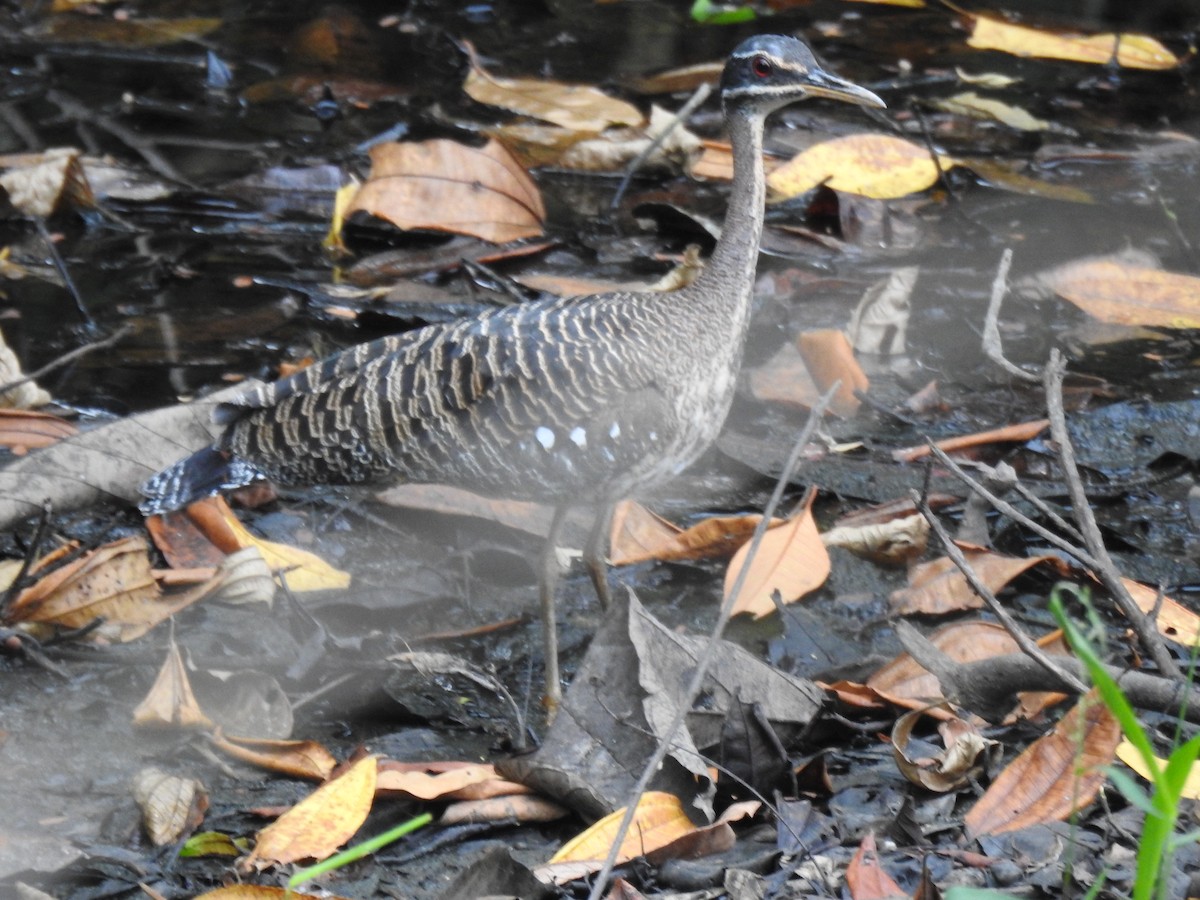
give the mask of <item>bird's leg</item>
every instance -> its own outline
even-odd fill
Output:
[[[609,532],[615,508],[615,502],[603,501],[597,509],[596,515],[583,552],[583,560],[591,578],[602,607],[606,612],[610,607],[612,602],[608,578],[608,553],[610,549]]]
[[[555,509],[542,555],[539,582],[543,635],[545,686],[544,702],[551,720],[555,716],[562,699],[558,654],[558,640],[555,610],[555,590],[559,575],[557,545],[569,508],[567,504],[561,504]]]

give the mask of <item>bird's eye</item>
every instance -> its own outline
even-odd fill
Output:
[[[769,59],[761,55],[759,55],[752,58],[751,63],[751,70],[756,77],[763,78],[767,78],[772,74],[773,70],[772,64]]]

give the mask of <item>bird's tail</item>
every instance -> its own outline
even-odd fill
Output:
[[[264,477],[260,471],[246,461],[213,447],[206,447],[179,461],[155,475],[141,485],[140,490],[146,499],[138,505],[144,515],[155,515],[182,508],[191,503],[222,491],[242,487]]]

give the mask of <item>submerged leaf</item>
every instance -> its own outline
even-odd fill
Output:
[[[1131,68],[1158,70],[1172,69],[1179,65],[1179,59],[1154,38],[1144,35],[1111,33],[1088,35],[1054,33],[1025,26],[1012,24],[989,16],[973,16],[973,29],[967,45],[977,49],[997,50],[1023,57],[1039,57],[1106,65],[1115,59],[1118,65]]]

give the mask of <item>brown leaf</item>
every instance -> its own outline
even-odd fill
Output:
[[[976,49],[997,50],[1022,57],[1039,57],[1107,65],[1115,58],[1118,65],[1131,68],[1163,70],[1177,67],[1181,61],[1158,41],[1146,35],[1112,33],[1088,35],[1054,33],[1011,23],[988,16],[972,16],[973,26],[968,45]]]
[[[1119,725],[1094,689],[1082,697],[1051,731],[1026,748],[996,779],[964,818],[969,839],[985,834],[998,834],[1052,821],[1063,821],[1089,804],[1106,778],[1105,767],[1112,763],[1122,734]]]
[[[770,528],[766,531],[753,559],[748,561],[750,543],[744,544],[733,557],[726,572],[724,592],[727,598],[743,567],[749,564],[750,568],[732,614],[750,612],[758,619],[776,610],[773,595],[778,593],[782,602],[791,603],[823,584],[831,568],[829,557],[811,514],[812,497],[807,508],[792,518]]]
[[[660,561],[693,560],[730,555],[749,539],[761,518],[757,515],[707,518],[684,531],[632,501],[624,501],[617,506],[611,527],[610,560],[613,566],[626,565],[653,559]]]
[[[319,787],[310,795],[259,832],[255,849],[242,865],[243,869],[255,868],[259,869],[309,858],[325,859],[354,835],[365,820],[371,808],[376,782],[377,762],[375,756],[366,756],[348,768],[339,776]]]
[[[942,155],[936,163],[926,147],[894,136],[862,133],[838,138],[813,145],[770,173],[767,179],[769,188],[777,199],[793,198],[823,184],[833,190],[882,200],[898,198],[927,189],[938,180],[941,169],[951,168],[956,161]]]
[[[1054,289],[1059,295],[1097,319],[1108,323],[1131,326],[1137,325],[1177,329],[1200,329],[1200,278],[1108,260],[1098,260],[1071,266],[1054,280]]]
[[[1049,419],[1038,419],[971,434],[958,436],[935,442],[936,446],[948,454],[1004,442],[1022,443],[1033,439],[1043,432],[1049,425]],[[912,462],[925,457],[931,452],[928,445],[923,444],[891,451],[893,459],[902,462]]]
[[[289,888],[264,885],[238,884],[215,889],[196,896],[193,900],[319,900],[317,896],[295,891]],[[343,900],[337,895],[333,895],[322,892],[320,900]]]
[[[883,565],[901,565],[920,557],[925,551],[930,528],[926,519],[920,513],[884,522],[834,528],[822,533],[822,540],[826,547],[838,547],[849,550],[859,556]]]
[[[909,744],[913,728],[929,711],[925,709],[912,710],[899,718],[891,730],[891,745],[897,766],[910,782],[931,791],[945,793],[956,789],[967,783],[969,774],[976,768],[976,760],[985,749],[996,742],[984,738],[973,725],[955,716],[947,704],[941,708],[951,716],[942,720],[942,733],[946,740],[946,749],[929,758],[916,758],[909,754]]]
[[[78,629],[101,617],[105,622],[92,633],[98,637],[129,641],[138,638],[157,624],[193,602],[194,597],[163,599],[150,567],[146,542],[140,537],[132,536],[105,545],[44,575],[39,581],[20,593],[9,611],[9,623],[24,622]]]
[[[529,793],[529,789],[499,776],[491,764],[447,763],[401,763],[390,760],[380,760],[376,791],[390,791],[423,800],[451,798],[456,799],[485,799],[490,797]],[[488,782],[494,784],[491,790],[478,790]]]
[[[864,392],[869,388],[869,380],[855,359],[854,352],[845,333],[840,330],[818,330],[802,332],[796,339],[796,344],[819,393],[824,394],[837,382],[841,382],[829,408],[837,415],[848,418],[856,413],[861,402],[855,395],[855,391]]]
[[[226,736],[219,730],[210,737],[214,745],[220,750],[236,758],[255,766],[291,776],[310,780],[323,781],[329,777],[336,767],[336,759],[325,747],[312,740],[275,740]]]
[[[609,96],[595,87],[582,85],[571,85],[543,79],[496,77],[484,70],[468,43],[471,66],[463,88],[470,97],[478,102],[534,117],[574,131],[599,132],[611,125],[638,125],[644,120],[637,108],[628,103]]]
[[[464,800],[449,804],[438,819],[438,823],[443,826],[489,822],[514,822],[531,823],[556,821],[571,815],[570,810],[546,798],[526,793],[522,794],[506,794],[494,797]]]
[[[749,384],[752,395],[758,400],[795,406],[804,409],[812,409],[822,394],[815,384],[804,361],[795,345],[788,343],[783,345],[771,359],[749,371]]]
[[[198,39],[219,28],[223,23],[219,17],[191,17],[169,18],[145,17],[103,18],[89,17],[52,17],[35,30],[38,35],[58,42],[133,48],[151,48]]]
[[[426,229],[471,235],[497,243],[542,236],[545,211],[539,189],[526,172],[498,142],[492,139],[481,149],[442,139],[419,142],[378,144],[370,149],[371,173],[365,184],[344,213],[347,217],[358,210],[382,218],[402,229]]]
[[[981,608],[984,602],[974,591],[963,574],[948,556],[916,565],[910,572],[910,586],[893,592],[889,598],[890,609],[897,614],[942,615],[963,610]],[[994,594],[1021,574],[1038,565],[1046,565],[1064,576],[1070,569],[1058,558],[1050,555],[1021,558],[1007,556],[987,550],[964,549],[964,555],[979,578]]]
[[[537,536],[544,536],[548,534],[554,511],[548,504],[527,501],[501,500],[485,497],[463,489],[445,485],[405,484],[389,488],[376,495],[377,500],[392,506],[417,509],[442,514],[468,516],[494,522]]]
[[[852,900],[885,900],[885,898],[907,898],[908,894],[884,871],[879,862],[874,833],[869,831],[861,842],[846,871],[846,880]]]
[[[1122,577],[1123,583],[1142,612],[1149,615],[1158,607],[1158,615],[1155,623],[1160,633],[1174,641],[1191,648],[1200,642],[1200,616],[1178,602],[1167,596],[1162,597],[1160,603],[1157,590]]]
[[[166,658],[150,690],[133,712],[134,725],[178,728],[187,729],[192,728],[209,729],[214,724],[202,711],[194,695],[186,669],[173,636],[169,643]]]

